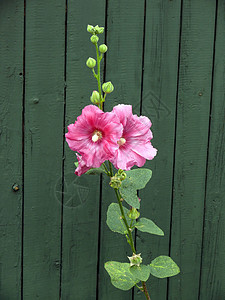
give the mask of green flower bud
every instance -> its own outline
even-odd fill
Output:
[[[104,44],[103,44],[99,46],[99,50],[102,54],[103,53],[107,52],[108,47]]]
[[[98,92],[97,91],[93,91],[91,96],[90,99],[93,104],[98,104],[100,101],[100,96]]]
[[[131,267],[134,266],[140,266],[140,265],[142,262],[141,253],[139,254],[135,254],[133,253],[132,257],[128,257],[130,261],[130,265]]]
[[[94,34],[95,31],[94,26],[90,25],[87,25],[87,31],[90,33]]]
[[[102,88],[103,92],[108,94],[109,93],[113,92],[114,88],[113,84],[109,81],[109,82],[104,83],[102,86]]]
[[[97,35],[92,35],[90,39],[93,44],[97,44],[97,43],[99,39]]]
[[[119,189],[121,185],[121,180],[117,177],[117,173],[115,176],[111,177],[111,180],[109,184],[112,188],[117,189]]]
[[[125,172],[121,169],[119,169],[118,172],[118,177],[119,177],[121,181],[125,179],[126,179],[127,176]]]
[[[134,220],[138,218],[140,215],[140,214],[137,210],[136,208],[132,207],[129,212],[128,215],[129,218]]]
[[[94,68],[96,64],[96,60],[93,58],[89,57],[86,62],[86,64],[89,68],[93,69],[91,68]]]
[[[95,34],[102,34],[104,31],[104,27],[99,27],[97,24],[94,28],[95,32]]]

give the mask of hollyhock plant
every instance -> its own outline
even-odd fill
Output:
[[[151,141],[153,137],[151,130],[151,122],[147,117],[143,116],[138,117],[132,113],[132,106],[121,104],[115,106],[111,112],[103,112],[103,104],[106,100],[106,96],[114,91],[114,86],[110,81],[106,82],[101,85],[100,74],[100,64],[103,54],[107,52],[108,48],[104,43],[98,47],[99,35],[105,31],[103,27],[88,25],[86,30],[92,34],[90,40],[95,45],[96,51],[96,59],[89,57],[86,64],[92,71],[98,85],[98,91],[93,91],[90,100],[95,105],[88,105],[82,109],[82,113],[75,122],[68,126],[68,133],[66,133],[66,140],[71,150],[75,151],[77,158],[75,174],[80,177],[83,174],[101,174],[109,177],[109,184],[114,190],[117,199],[117,203],[112,203],[108,206],[106,223],[111,231],[124,235],[131,249],[131,255],[127,257],[130,262],[107,261],[104,266],[111,279],[111,283],[117,288],[126,291],[136,286],[142,293],[146,299],[150,300],[150,296],[147,288],[146,282],[149,278],[150,274],[155,277],[162,278],[173,276],[179,273],[179,268],[173,260],[168,256],[162,255],[155,258],[149,263],[144,262],[141,256],[141,253],[137,254],[134,240],[135,230],[160,236],[164,235],[163,231],[151,220],[144,217],[140,218],[140,203],[146,200],[141,201],[136,192],[140,189],[143,189],[150,179],[152,174],[151,170],[144,168],[140,168],[145,164],[146,160],[151,160],[157,155],[157,150],[152,146]],[[117,170],[114,174],[113,165]],[[139,168],[131,169],[135,165]],[[94,71],[97,66],[97,73]]]

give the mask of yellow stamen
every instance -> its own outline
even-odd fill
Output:
[[[99,131],[95,130],[92,136],[92,140],[93,142],[97,142],[98,140],[102,138],[102,133]]]
[[[124,138],[119,138],[121,139],[117,142],[119,146],[121,146],[126,143],[126,139]]]

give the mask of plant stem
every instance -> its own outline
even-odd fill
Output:
[[[143,291],[145,295],[147,300],[151,300],[149,294],[147,290],[146,283],[143,281],[142,280]]]
[[[104,162],[103,164],[102,164],[105,169],[107,175],[110,176],[110,173],[106,165],[105,164]]]
[[[103,110],[102,101],[101,85],[100,76],[100,63],[101,59],[99,55],[98,47],[97,43],[95,44],[96,48],[97,64],[97,77],[96,77],[98,84],[98,88],[100,99],[100,109]]]
[[[108,161],[110,170],[110,176],[113,177],[113,172],[112,165],[110,161]]]
[[[120,209],[124,223],[127,229],[130,241],[131,248],[134,254],[136,254],[136,249],[135,251],[134,243],[131,231],[126,219],[123,208],[122,204],[120,198],[121,200],[121,197],[119,193],[118,189],[114,189],[115,192],[117,197],[118,203],[120,207]]]
[[[126,219],[125,215],[121,201],[121,197],[122,198],[118,190],[119,189],[114,189],[118,202],[122,216],[123,221],[127,229],[130,242],[131,243],[129,243],[134,254],[136,254],[136,250],[134,246],[134,243],[131,231]],[[149,294],[147,290],[146,284],[143,280],[142,283],[143,290],[141,289],[144,293],[147,300],[151,300]],[[108,171],[108,173],[110,177],[113,177],[114,174],[113,173],[112,165],[110,161],[108,161],[109,165],[110,171]],[[137,286],[139,289],[141,288]],[[107,167],[105,168],[108,170]]]

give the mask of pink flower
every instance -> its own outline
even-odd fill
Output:
[[[91,168],[89,166],[88,168],[85,164],[85,163],[80,155],[76,154],[78,160],[78,164],[79,162],[77,169],[76,167],[75,174],[79,176],[80,176],[85,173]]]
[[[83,163],[89,168],[94,167],[98,168],[106,160],[108,160],[113,157],[115,152],[119,146],[117,142],[121,136],[122,132],[122,126],[119,120],[116,115],[112,112],[105,113],[97,107],[93,105],[88,105],[82,110],[82,114],[78,117],[74,124],[70,124],[68,127],[68,133],[66,133],[66,140],[70,148],[74,151],[79,152],[82,156]]]
[[[151,160],[156,156],[157,150],[152,146],[150,141],[153,137],[151,130],[150,132],[151,122],[147,117],[134,115],[132,113],[132,105],[126,105],[122,104],[114,107],[112,111],[116,114],[123,126],[123,132],[118,142],[119,147],[116,151],[114,157],[110,160],[114,165],[118,169],[128,170],[135,165],[141,167],[146,163],[146,159]]]

